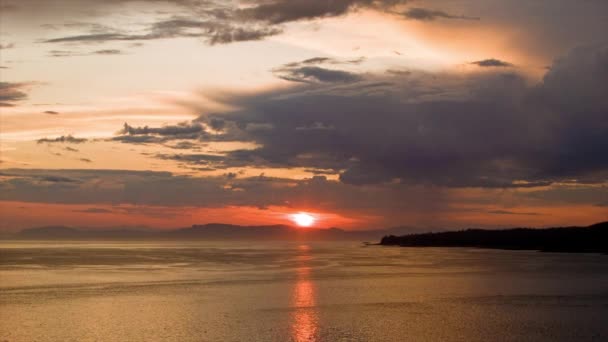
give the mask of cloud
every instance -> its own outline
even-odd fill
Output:
[[[341,60],[329,57],[314,57],[302,61],[289,63],[277,68],[273,69],[273,73],[279,78],[290,81],[304,83],[324,82],[333,83],[343,83],[356,82],[362,78],[358,75],[351,72],[340,70],[330,69],[318,66],[325,64],[337,65],[342,64],[358,64],[364,61],[364,57],[350,60]]]
[[[180,141],[173,145],[168,146],[174,149],[191,150],[195,150],[200,148],[200,145],[198,144],[193,143],[189,141]]]
[[[288,81],[308,83],[313,82],[327,82],[331,83],[335,82],[342,83],[356,82],[360,79],[359,75],[347,71],[327,69],[315,66],[305,66],[303,67],[275,69],[275,75],[280,78]]]
[[[49,110],[45,111],[42,113],[52,115],[57,115],[61,113],[55,111]]]
[[[476,65],[480,67],[510,67],[514,65],[511,63],[496,59],[492,58],[490,59],[486,59],[473,62],[469,63]]]
[[[330,1],[322,0],[276,0],[272,1],[261,1],[248,8],[241,9],[237,12],[239,17],[251,20],[264,21],[273,24],[278,24],[302,20],[339,16],[360,8],[371,8],[382,9],[406,2],[395,0],[390,1],[360,0],[334,0]]]
[[[253,1],[219,2],[209,1],[166,1],[175,6],[172,17],[161,16],[156,22],[141,25],[146,27],[142,30],[122,30],[91,23],[72,23],[70,28],[78,27],[89,28],[89,32],[42,40],[43,43],[102,43],[114,41],[129,41],[138,42],[150,40],[188,37],[193,38],[201,38],[210,45],[261,40],[267,37],[283,33],[283,24],[296,21],[339,16],[363,8],[372,8],[383,12],[407,1],[403,0],[276,0],[272,1],[255,0]],[[107,4],[116,6],[129,1],[119,0]],[[64,6],[73,10],[76,5]],[[85,5],[81,3],[80,7],[84,9]],[[92,2],[89,7],[96,5]]]
[[[15,44],[13,43],[9,43],[5,44],[0,44],[0,50],[9,49],[11,49],[15,47]]]
[[[435,20],[439,18],[446,19],[476,20],[480,19],[477,17],[472,17],[452,15],[442,11],[415,7],[413,7],[400,14],[407,19],[426,21],[431,21]]]
[[[490,214],[503,215],[522,215],[531,216],[542,215],[542,214],[534,212],[518,212],[503,210],[492,210],[486,212]]]
[[[105,49],[101,50],[98,50],[90,52],[83,52],[67,50],[52,50],[47,54],[51,57],[72,57],[81,56],[104,55],[118,55],[125,54],[121,50],[115,49]]]
[[[158,143],[176,139],[200,139],[207,134],[206,133],[205,128],[198,122],[186,122],[176,125],[168,125],[161,127],[151,127],[147,126],[141,127],[133,127],[126,123],[124,124],[123,129],[118,132],[118,136],[112,138],[112,140],[130,143],[150,143],[154,142]]]
[[[331,65],[349,65],[347,64],[355,65],[359,64],[365,61],[365,57],[361,57],[353,59],[340,59],[329,57],[313,57],[298,62],[294,62],[288,63],[282,66],[282,68],[289,68],[304,67],[314,65],[330,64]]]
[[[154,128],[146,126],[144,127],[134,127],[129,125],[125,123],[122,130],[118,133],[132,135],[146,135],[175,136],[189,136],[192,134],[197,134],[205,131],[202,125],[198,123],[183,123],[176,125],[169,125],[158,128]]]
[[[54,43],[77,42],[102,42],[120,40],[138,40],[134,37],[138,36],[132,36],[120,34],[110,33],[100,33],[98,34],[91,34],[77,35],[57,38],[49,39],[42,42],[47,43]]]
[[[601,41],[608,30],[608,22],[605,17],[608,4],[604,1],[586,1],[584,6],[570,0],[540,0],[533,3],[497,0],[486,0],[481,6],[479,0],[462,0],[458,2],[381,0],[244,0],[224,1],[202,0],[198,1],[158,0],[135,1],[121,0],[106,1],[80,0],[23,0],[13,2],[18,9],[11,13],[18,20],[34,20],[31,25],[50,23],[53,27],[66,30],[44,40],[62,42],[68,44],[116,41],[126,41],[131,44],[153,39],[164,39],[184,37],[198,38],[208,43],[227,42],[253,38],[260,39],[277,34],[291,23],[308,20],[319,20],[341,16],[361,10],[369,10],[396,15],[409,20],[436,20],[440,26],[446,21],[459,21],[460,26],[468,25],[463,19],[485,18],[483,22],[473,24],[480,30],[496,30],[510,37],[509,41],[518,45],[506,47],[522,49],[530,56],[544,58],[562,53],[576,45]],[[155,28],[155,23],[174,20],[204,22],[216,28],[211,32],[184,24],[181,29],[171,31],[171,27]],[[147,19],[134,20],[123,26],[103,27],[98,23],[121,22],[121,18],[142,18],[141,11],[157,17],[144,16]],[[91,21],[87,27],[81,23],[87,20]],[[406,4],[416,4],[413,8],[405,7]],[[445,7],[434,8],[432,4]]]
[[[94,54],[101,55],[119,55],[124,53],[121,50],[117,49],[101,49],[103,50],[98,50],[94,51]]]
[[[0,83],[0,107],[11,107],[16,105],[16,103],[27,99],[27,93],[24,91],[32,84],[30,83],[1,82]]]
[[[215,176],[199,177],[152,171],[78,169],[60,170],[30,169],[5,169],[0,176],[0,201],[87,205],[91,208],[106,208],[118,213],[135,213],[135,211],[120,208],[135,206],[141,209],[138,214],[153,215],[155,210],[152,206],[161,206],[170,211],[174,208],[222,208],[243,206],[261,208],[277,206],[285,208],[313,208],[320,213],[329,212],[358,220],[378,222],[383,224],[407,221],[411,224],[428,225],[468,226],[479,221],[467,221],[466,215],[473,207],[476,214],[502,215],[502,220],[526,220],[527,224],[533,220],[539,224],[546,224],[546,220],[552,218],[545,211],[530,209],[540,205],[588,205],[591,209],[596,204],[608,201],[606,188],[607,184],[584,188],[580,186],[566,188],[558,186],[536,191],[531,195],[529,191],[486,189],[473,192],[468,189],[450,189],[399,183],[356,185],[329,180],[323,176],[300,179],[291,179],[267,177],[263,175],[251,177],[240,176],[236,177],[227,173]],[[543,215],[488,214],[489,211],[498,211],[497,207],[509,208],[514,213],[538,213]],[[55,182],[41,180],[62,177],[72,180]]]
[[[222,136],[254,143],[262,147],[251,150],[228,151],[222,159],[205,156],[164,156],[188,163],[225,166],[248,165],[271,167],[302,167],[338,171],[342,182],[357,185],[384,183],[422,184],[446,187],[519,188],[542,187],[556,182],[601,183],[608,179],[608,155],[599,152],[608,150],[608,126],[604,124],[608,103],[604,93],[608,67],[608,48],[605,44],[576,49],[556,62],[540,83],[531,86],[523,76],[513,72],[472,73],[465,75],[416,72],[379,75],[361,75],[361,81],[351,84],[313,82],[297,86],[252,94],[221,95],[224,103],[239,110],[202,116],[201,121],[217,120],[223,122]],[[252,125],[263,125],[271,129],[251,130]]]
[[[77,138],[71,135],[66,135],[64,136],[60,136],[56,138],[44,138],[37,140],[38,145],[39,144],[44,143],[71,143],[76,144],[83,143],[87,141],[89,141],[85,138]]]
[[[277,35],[282,33],[282,29],[276,28],[255,28],[251,29],[235,27],[226,27],[224,28],[212,31],[208,38],[208,42],[212,45],[219,44],[226,44],[236,42],[261,40],[267,37]]]
[[[179,207],[184,206],[220,208],[230,206],[249,206],[262,208],[273,206],[304,206],[314,202],[317,210],[331,210],[335,212],[354,210],[360,214],[369,210],[379,209],[383,212],[401,212],[397,208],[408,208],[416,210],[445,207],[435,191],[420,188],[404,187],[399,185],[360,187],[327,180],[323,175],[299,180],[267,177],[262,175],[253,177],[237,177],[229,173],[217,176],[195,177],[172,174],[167,172],[116,170],[96,170],[92,169],[80,170],[8,169],[3,172],[11,177],[0,177],[0,201],[15,201],[45,203],[78,204],[88,204],[97,207],[104,205],[126,205]],[[74,180],[69,182],[41,182],[40,178],[64,177]]]
[[[65,177],[59,176],[44,176],[40,177],[40,180],[47,182],[56,183],[74,183],[78,182],[77,180]]]
[[[260,26],[255,24],[251,25],[241,26],[234,23],[227,22],[214,19],[202,20],[191,18],[174,18],[172,19],[158,21],[148,26],[146,30],[138,34],[134,33],[123,33],[117,30],[109,29],[113,32],[94,32],[87,34],[73,35],[43,40],[42,43],[102,43],[116,41],[141,41],[176,38],[204,38],[208,44],[212,45],[219,44],[226,44],[234,42],[260,40],[269,36],[280,34],[282,29],[275,27]],[[94,53],[99,54],[115,54],[119,50],[107,49],[95,51]]]

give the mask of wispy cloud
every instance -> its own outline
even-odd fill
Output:
[[[514,65],[508,62],[493,58],[489,58],[491,59],[486,59],[472,62],[469,64],[473,64],[476,65],[480,67],[510,67]]]
[[[89,140],[85,138],[77,138],[71,135],[64,135],[66,136],[61,136],[54,138],[44,138],[37,140],[38,145],[39,144],[44,143],[70,143],[77,144],[85,142]]]
[[[438,19],[449,19],[472,20],[478,20],[481,18],[475,17],[471,17],[460,15],[452,15],[440,10],[435,10],[417,7],[413,7],[400,14],[407,19],[425,21],[432,21]]]
[[[27,99],[28,95],[26,91],[31,85],[31,83],[21,82],[0,82],[0,107],[10,107],[15,106],[19,102]]]

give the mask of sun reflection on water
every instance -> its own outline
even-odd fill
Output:
[[[309,245],[302,245],[298,247],[299,254],[297,258],[298,264],[296,270],[296,282],[293,290],[292,305],[294,307],[292,329],[293,340],[298,342],[309,341],[317,341],[318,327],[318,320],[316,308],[315,284],[311,279],[311,270],[310,261],[312,258]]]

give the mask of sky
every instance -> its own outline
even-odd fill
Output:
[[[398,226],[436,228],[586,225],[608,219],[608,2],[601,0],[187,0],[0,0],[0,232],[9,232],[33,226],[64,225],[83,227],[144,227],[165,229],[215,222],[249,225],[288,224],[295,213],[307,213],[315,217],[315,226],[351,229],[373,229]]]

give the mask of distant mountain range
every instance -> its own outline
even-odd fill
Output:
[[[25,229],[17,233],[2,236],[2,239],[25,240],[285,240],[370,241],[380,241],[380,245],[394,245],[408,247],[469,247],[550,251],[567,252],[599,252],[608,253],[608,221],[586,227],[534,228],[518,228],[498,230],[471,229],[456,231],[441,230],[433,233],[409,227],[399,227],[386,229],[355,231],[336,228],[300,228],[284,225],[243,226],[230,224],[214,223],[170,230],[161,230],[126,228],[100,229],[67,227],[63,226],[49,226]]]
[[[608,222],[602,222],[586,227],[566,227],[541,229],[521,228],[498,230],[471,229],[459,231],[448,231],[435,233],[412,234],[401,236],[390,235],[382,238],[380,245],[394,245],[406,247],[467,247],[524,250],[535,250],[557,252],[593,252],[608,253]]]
[[[107,239],[112,240],[121,239],[134,240],[143,239],[192,240],[190,239],[205,240],[246,239],[281,240],[296,240],[300,239],[313,240],[341,240],[378,241],[382,236],[390,234],[404,234],[412,230],[406,227],[399,227],[381,230],[350,231],[337,228],[322,229],[318,228],[300,228],[284,225],[245,226],[216,223],[201,225],[193,225],[192,227],[161,231],[123,228],[119,229],[84,229],[62,226],[49,226],[25,229],[17,233],[4,236],[5,239],[50,240],[98,240]]]

